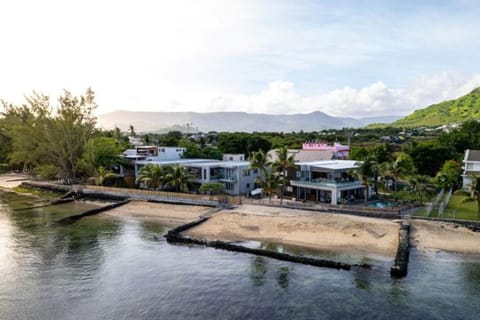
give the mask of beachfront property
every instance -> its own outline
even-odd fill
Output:
[[[480,176],[480,150],[474,150],[466,149],[463,164],[463,172],[462,176],[463,180],[462,188],[468,191],[470,190],[471,178],[473,175]]]
[[[164,166],[182,166],[188,168],[189,173],[192,177],[191,182],[197,190],[202,184],[215,182],[224,184],[224,192],[231,195],[246,195],[257,187],[256,181],[260,174],[257,170],[249,170],[250,162],[245,160],[243,154],[225,154],[223,160],[201,159],[188,159],[182,158],[186,149],[177,147],[140,146],[134,149],[129,149],[124,152],[123,157],[125,161],[125,166],[122,165],[121,174],[125,175],[128,174],[132,176],[138,177],[141,168],[149,164]],[[125,168],[130,167],[129,171]]]
[[[313,161],[295,162],[299,168],[296,172],[296,176],[291,179],[290,183],[293,188],[293,192],[297,200],[301,200],[337,204],[346,203],[364,198],[364,192],[365,188],[356,176],[354,172],[360,164],[356,161],[348,160],[321,160],[317,161]]]

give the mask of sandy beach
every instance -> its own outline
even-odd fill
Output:
[[[0,189],[8,190],[18,186],[23,182],[28,180],[29,178],[28,176],[21,174],[12,173],[9,173],[5,174],[1,174],[0,177]]]
[[[206,222],[187,231],[186,235],[198,238],[212,240],[229,240],[233,241],[246,240],[254,240],[280,243],[320,249],[324,249],[364,254],[370,253],[394,258],[398,244],[398,235],[399,223],[391,220],[367,218],[354,216],[278,208],[245,205],[233,210],[223,211],[215,214]]]
[[[142,220],[156,221],[165,225],[175,227],[195,220],[213,209],[208,207],[189,205],[180,205],[161,203],[155,203],[143,201],[132,201],[125,205],[102,213],[105,215],[119,217],[129,217]]]
[[[185,235],[203,239],[235,241],[252,240],[288,244],[320,249],[376,254],[394,258],[397,249],[399,221],[310,211],[245,204],[231,210],[223,210],[214,214],[208,221],[188,231]],[[412,229],[410,243],[420,250],[438,250],[470,254],[480,254],[480,233],[449,223],[411,219]],[[153,221],[174,227],[193,221],[210,212],[213,208],[189,205],[179,205],[141,201],[133,201],[126,205],[103,213],[104,216],[125,217]],[[0,190],[10,190],[29,178],[21,174],[1,174],[0,179]]]
[[[421,250],[439,250],[453,252],[472,254],[480,254],[480,232],[474,232],[462,226],[456,226],[450,223],[439,222],[420,220],[411,220],[411,227],[412,225],[410,244]]]

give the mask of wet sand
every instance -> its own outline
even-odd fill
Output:
[[[480,254],[480,232],[474,232],[464,227],[455,225],[450,223],[439,222],[420,220],[411,220],[411,226],[412,226],[410,243],[421,250],[440,250],[450,252],[454,252],[470,254]]]

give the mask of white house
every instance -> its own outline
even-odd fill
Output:
[[[352,199],[363,199],[365,188],[353,172],[357,169],[359,165],[357,161],[347,160],[321,160],[319,161],[297,162],[296,164],[301,169],[296,172],[296,179],[292,179],[290,182],[294,189],[293,191],[298,200],[305,200],[335,204],[342,203]]]
[[[464,170],[462,175],[463,179],[463,183],[462,188],[466,190],[470,190],[471,178],[472,175],[480,176],[480,150],[473,150],[467,149],[465,152],[465,156],[463,162],[463,168]]]
[[[126,163],[133,167],[131,174],[137,177],[141,168],[149,164],[164,166],[182,166],[188,168],[190,174],[193,178],[191,182],[199,187],[201,184],[213,182],[222,183],[224,186],[224,192],[231,195],[245,195],[256,188],[255,182],[260,174],[257,170],[249,170],[250,162],[244,160],[244,155],[230,154],[226,154],[223,161],[208,159],[183,159],[182,157],[186,149],[178,147],[168,147],[142,146],[135,149],[127,150],[123,155]]]

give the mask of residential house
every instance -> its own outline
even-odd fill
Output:
[[[188,168],[189,172],[192,177],[192,182],[196,189],[201,185],[205,183],[217,182],[224,184],[224,192],[231,195],[246,195],[252,190],[256,188],[256,181],[260,174],[257,170],[249,170],[250,163],[244,160],[244,155],[230,154],[225,154],[223,161],[208,159],[183,159],[182,157],[186,149],[177,147],[167,147],[143,146],[131,150],[127,150],[124,154],[125,162],[132,166],[130,173],[137,177],[141,168],[149,164],[164,166],[182,166]]]
[[[462,189],[466,190],[470,190],[471,178],[473,175],[480,176],[480,150],[473,150],[467,149],[465,152],[465,156],[463,162],[463,168],[464,170],[462,175],[463,181]]]
[[[359,167],[359,162],[350,160],[322,160],[318,161],[296,162],[299,169],[296,173],[296,177],[289,182],[293,188],[293,193],[298,200],[302,200],[328,203],[333,204],[345,203],[364,198],[364,192],[365,188],[355,174],[355,170]]]

